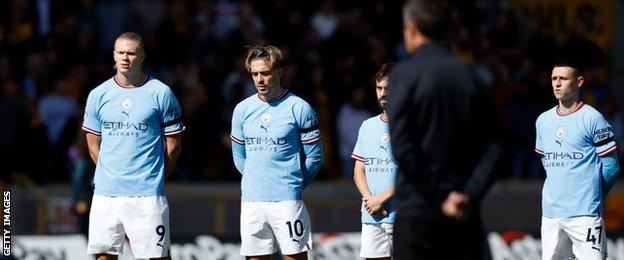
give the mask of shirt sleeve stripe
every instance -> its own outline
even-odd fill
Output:
[[[352,154],[351,157],[352,158],[359,161],[363,162],[365,161],[364,158],[358,155],[354,154]]]
[[[236,137],[231,134],[230,136],[231,140],[237,143],[244,145],[245,143],[244,141]]]
[[[96,131],[88,128],[84,126],[82,126],[82,130],[93,134],[96,135],[101,136],[101,132]]]
[[[310,144],[315,142],[321,139],[321,137],[319,136],[311,139],[306,140],[302,140],[301,143],[303,144]]]
[[[616,150],[617,146],[618,145],[613,145],[613,146],[600,153],[598,153],[598,157],[599,156],[601,157],[606,155],[615,150]]]
[[[539,154],[544,155],[544,152],[542,150],[535,148],[535,152]]]
[[[166,132],[162,133],[166,136],[170,136],[173,135],[178,134],[184,131],[187,128],[184,126],[183,125],[182,129],[177,130],[169,132]]]
[[[595,147],[599,147],[607,144],[615,140],[613,139],[615,138],[611,137],[609,138],[608,138],[604,140],[598,142],[594,144]]]
[[[181,122],[181,119],[179,118],[177,118],[171,121],[172,122],[165,123],[161,126],[164,127],[168,127],[176,124]]]
[[[308,128],[301,129],[300,128],[299,133],[307,133],[318,129],[318,125],[313,125],[315,126],[312,126]]]

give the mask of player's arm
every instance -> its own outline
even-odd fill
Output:
[[[602,167],[601,171],[602,183],[603,196],[607,197],[606,196],[614,184],[616,179],[619,172],[619,162],[617,153],[618,152],[614,151],[600,157]]]
[[[395,192],[395,188],[396,187],[392,186],[382,193],[376,196],[375,196],[377,201],[379,201],[379,203],[383,205],[384,203],[394,196]]]
[[[246,154],[244,142],[242,140],[238,140],[234,137],[230,135],[232,142],[231,140],[231,145],[234,164],[239,173],[243,174],[244,167],[246,158]]]
[[[383,203],[385,200],[381,201],[382,196],[380,196],[384,194],[380,194],[377,196],[373,196],[368,187],[368,184],[365,172],[365,165],[363,161],[363,158],[356,154],[352,154],[351,158],[355,159],[354,172],[354,181],[357,188],[361,195],[364,202],[364,206],[369,214],[374,214],[378,213],[378,211],[383,209]]]
[[[603,196],[606,196],[613,185],[617,176],[619,169],[618,157],[617,152],[617,147],[611,127],[601,114],[590,114],[589,119],[589,125],[588,129],[592,139],[596,152],[600,159],[601,165],[601,179]]]
[[[302,163],[303,179],[303,186],[305,187],[312,181],[323,165],[323,149],[321,139],[321,134],[319,128],[319,122],[313,109],[307,103],[303,103],[296,118],[298,123],[298,130],[303,153]]]
[[[304,176],[304,187],[308,185],[314,178],[321,168],[323,161],[323,154],[322,143],[319,139],[320,139],[320,134],[317,140],[310,143],[302,142],[305,157],[303,166]]]
[[[367,200],[365,200],[365,207],[368,213],[371,214],[380,214],[384,215],[384,216],[388,214],[384,206],[384,203],[388,200],[394,195],[395,191],[394,185],[382,193],[378,194],[377,196],[373,196]]]
[[[165,145],[165,178],[167,178],[174,169],[182,149],[181,137],[186,128],[182,122],[182,111],[178,101],[172,91],[168,87],[162,92],[162,96],[160,100],[161,122],[161,130],[164,137]]]
[[[165,135],[166,151],[165,165],[166,173],[166,178],[172,172],[176,164],[182,149],[181,134],[176,134],[172,135]]]
[[[236,168],[240,174],[244,174],[244,167],[246,159],[246,154],[244,137],[243,124],[243,103],[239,103],[235,108],[232,114],[231,125],[231,132],[230,136],[233,161]]]
[[[365,166],[364,162],[359,159],[355,159],[354,172],[354,176],[353,176],[355,184],[363,199],[363,200],[367,200],[373,196],[368,187],[367,181],[365,173]],[[353,159],[354,155],[352,155]]]
[[[86,139],[89,153],[91,158],[95,164],[97,164],[99,156],[101,140],[101,136],[88,132],[86,134]]]
[[[90,157],[97,166],[99,155],[100,149],[100,145],[102,140],[101,135],[101,122],[98,115],[98,111],[96,101],[98,96],[96,91],[91,91],[88,96],[85,106],[83,121],[81,129],[85,132],[87,146]]]

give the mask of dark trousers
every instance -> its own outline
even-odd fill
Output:
[[[432,219],[412,218],[406,217],[402,218],[397,216],[393,230],[394,235],[393,246],[393,259],[397,260],[410,259],[428,259],[479,260],[484,259],[485,243],[485,237],[480,220],[476,215],[462,222],[459,222],[443,217]]]

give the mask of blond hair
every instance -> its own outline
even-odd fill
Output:
[[[134,41],[138,43],[139,43],[139,47],[143,53],[145,51],[144,44],[144,42],[142,38],[139,34],[132,32],[125,32],[121,34],[121,35],[117,37],[116,41],[119,40],[127,40]]]
[[[283,67],[283,63],[284,61],[282,52],[276,47],[271,45],[257,45],[250,48],[247,54],[245,61],[245,67],[249,72],[250,70],[251,61],[260,59],[266,62],[270,70],[279,69]]]

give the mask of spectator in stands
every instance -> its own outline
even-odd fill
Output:
[[[353,168],[354,162],[351,156],[354,147],[356,143],[358,130],[363,122],[373,114],[365,108],[365,89],[362,87],[355,87],[350,94],[351,100],[340,107],[336,116],[336,122],[338,146],[341,168],[341,176],[346,180],[352,179],[353,173]]]

